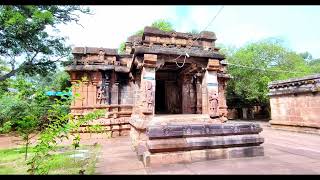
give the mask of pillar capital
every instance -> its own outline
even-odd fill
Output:
[[[144,54],[143,66],[145,67],[149,67],[154,68],[156,67],[157,57],[157,55],[153,54]]]
[[[207,70],[210,71],[218,71],[220,68],[220,61],[217,59],[209,59],[208,61]]]

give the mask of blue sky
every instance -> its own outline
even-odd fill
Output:
[[[224,44],[230,46],[240,47],[246,43],[272,37],[282,38],[289,49],[299,52],[309,51],[315,58],[320,58],[320,6],[234,6],[226,5],[207,30],[215,32],[218,39],[217,43]],[[89,6],[95,13],[95,15],[81,15],[80,23],[85,27],[83,28],[75,24],[63,25],[60,26],[61,34],[69,37],[69,43],[74,46],[91,46],[115,48],[130,35],[145,26],[150,24],[154,21],[161,18],[169,20],[177,31],[188,32],[194,29],[200,31],[205,28],[221,7],[222,6]]]

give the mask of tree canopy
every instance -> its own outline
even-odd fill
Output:
[[[56,31],[56,25],[63,23],[75,22],[79,21],[79,13],[90,13],[89,9],[84,9],[79,6],[43,6],[25,5],[23,6],[0,6],[0,57],[1,61],[0,70],[0,82],[9,78],[17,73],[21,73],[33,75],[38,73],[44,75],[56,68],[57,62],[70,54],[70,47],[66,46],[64,37],[54,36],[50,35],[47,31],[49,27]],[[2,69],[5,65],[6,69]]]
[[[310,74],[315,73],[315,69],[311,68],[310,63],[320,64],[319,62],[312,61],[308,62],[306,59],[311,56],[311,54],[305,53],[301,54],[291,51],[284,46],[281,40],[273,38],[270,38],[250,43],[238,49],[225,47],[220,50],[226,55],[227,59],[226,59],[229,64],[228,69],[233,78],[228,82],[227,91],[227,101],[230,106],[250,106],[256,104],[268,104],[268,82],[276,80],[282,80],[295,77],[301,77]]]

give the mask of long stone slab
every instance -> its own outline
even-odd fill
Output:
[[[200,149],[208,149],[225,148],[229,147],[250,146],[256,146],[261,144],[264,142],[264,138],[257,134],[250,134],[248,135],[238,135],[224,136],[202,137],[193,137],[179,138],[163,139],[159,139],[147,140],[147,146],[148,150],[152,153],[182,151]]]
[[[235,123],[231,124],[227,123],[225,124],[187,124],[165,125],[152,125],[147,128],[147,133],[149,137],[149,139],[164,138],[181,137],[204,136],[220,136],[231,135],[252,134],[256,134],[261,133],[262,129],[259,124],[251,123]]]
[[[227,159],[238,158],[249,157],[264,156],[264,150],[263,146],[251,146],[247,147],[234,147],[230,148],[210,149],[201,150],[183,151],[174,152],[158,153],[153,154],[149,152],[145,152],[143,156],[143,162],[146,167],[152,167],[166,164],[179,163],[189,163],[193,162],[210,160]]]

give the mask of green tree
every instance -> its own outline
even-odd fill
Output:
[[[84,9],[79,6],[41,6],[43,5],[36,6],[32,5],[16,6],[6,6],[2,5],[0,9],[0,56],[6,66],[10,67],[10,70],[3,71],[1,68],[0,78],[0,82],[9,78],[17,73],[34,74],[38,73],[43,75],[55,69],[58,61],[70,54],[70,47],[65,45],[65,38],[48,34],[47,29],[50,28],[56,30],[56,25],[63,23],[75,22],[79,21],[79,13],[89,13],[89,9]]]
[[[151,27],[157,28],[163,31],[169,32],[174,30],[173,27],[173,25],[168,21],[164,19],[159,19],[152,23]]]
[[[294,77],[300,77],[312,73],[306,61],[298,54],[287,49],[279,39],[269,38],[261,41],[250,43],[238,49],[225,47],[220,50],[227,56],[227,62],[229,63],[228,70],[233,78],[228,82],[227,91],[227,101],[230,106],[250,106],[254,104],[267,105],[269,100],[267,95],[268,91],[268,84],[270,81],[287,79]]]
[[[310,67],[312,72],[315,73],[320,73],[320,58],[316,59],[313,59],[309,61],[308,60],[308,64]]]
[[[122,54],[125,52],[125,42],[122,42],[119,47],[119,53]]]

